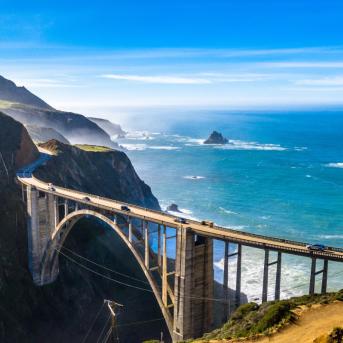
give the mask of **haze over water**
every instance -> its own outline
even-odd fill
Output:
[[[260,234],[307,242],[343,247],[343,111],[243,112],[230,113],[222,111],[171,113],[163,113],[163,121],[153,113],[145,118],[150,124],[144,127],[138,119],[132,129],[148,129],[131,132],[128,138],[120,141],[128,150],[128,154],[140,176],[150,186],[164,208],[174,201],[187,216],[199,219],[210,219],[219,225]],[[309,259],[283,255],[282,296],[306,293],[308,288],[310,265]],[[261,298],[261,278],[263,266],[263,251],[244,247],[243,256],[242,291],[247,293],[251,299]],[[343,266],[330,262],[328,289],[342,288]],[[223,146],[208,146],[201,143],[214,130],[218,130],[230,140],[230,144]],[[222,280],[223,246],[218,242],[215,247],[215,275],[217,280]],[[230,263],[229,286],[234,288],[234,260]],[[270,295],[273,295],[274,273],[272,269],[270,277]],[[317,287],[321,286],[318,278]]]

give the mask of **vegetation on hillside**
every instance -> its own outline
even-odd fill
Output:
[[[288,323],[296,320],[297,316],[292,310],[299,306],[305,305],[310,306],[314,304],[328,304],[334,301],[343,301],[343,290],[336,293],[330,293],[322,295],[304,296],[292,298],[288,300],[274,301],[267,302],[260,305],[252,302],[240,306],[231,317],[229,321],[220,328],[204,335],[201,339],[202,343],[214,339],[226,339],[254,337],[261,335],[267,335],[276,331],[281,327]],[[342,333],[338,328],[331,334],[332,339],[336,339]],[[338,340],[325,341],[318,341],[318,343],[330,342],[343,342]]]
[[[108,147],[95,145],[80,144],[76,144],[75,146],[85,151],[98,152],[106,152],[114,150]]]

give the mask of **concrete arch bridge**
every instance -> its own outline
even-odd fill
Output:
[[[343,262],[343,249],[328,248],[323,251],[310,251],[304,243],[251,234],[220,227],[207,223],[190,220],[183,222],[176,217],[166,213],[152,210],[81,192],[56,186],[52,187],[30,175],[18,175],[18,179],[23,187],[23,196],[27,204],[28,222],[29,266],[34,282],[38,285],[44,285],[53,282],[59,274],[59,250],[74,225],[85,216],[93,216],[109,225],[123,241],[134,256],[144,273],[156,298],[174,342],[200,336],[213,328],[213,303],[214,299],[213,272],[213,239],[220,240],[225,243],[223,283],[223,318],[226,319],[228,312],[228,261],[233,258],[237,259],[235,297],[236,306],[240,304],[241,283],[242,247],[247,246],[264,250],[264,268],[261,293],[263,302],[268,298],[269,267],[276,265],[276,273],[274,298],[279,300],[282,270],[282,253],[300,255],[312,259],[309,284],[309,293],[313,294],[315,290],[316,275],[321,275],[321,292],[327,292],[328,261],[336,261]],[[167,255],[168,242],[172,237],[176,243],[175,260],[171,268]],[[149,237],[152,231],[157,231],[157,252],[152,250]],[[229,253],[229,243],[237,246],[235,253]],[[317,259],[323,260],[323,267],[317,271]],[[270,251],[276,253],[276,259],[271,261]],[[170,236],[171,228],[174,234]]]

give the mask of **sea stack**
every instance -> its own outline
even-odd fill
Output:
[[[213,131],[207,140],[205,140],[204,144],[227,144],[228,142],[228,140],[220,133],[216,131]]]

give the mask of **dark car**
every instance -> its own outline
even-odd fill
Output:
[[[82,200],[89,202],[92,200],[88,197],[84,197]]]
[[[124,205],[122,205],[121,208],[122,211],[130,212],[130,211],[129,207],[128,207]]]
[[[183,224],[187,224],[187,220],[185,218],[179,217],[175,219],[175,222]]]
[[[327,248],[322,244],[309,244],[307,245],[306,246],[306,247],[308,250],[323,251]]]

